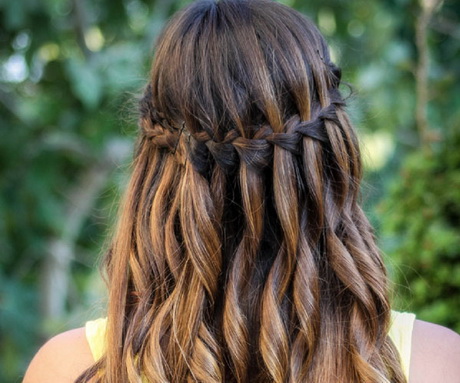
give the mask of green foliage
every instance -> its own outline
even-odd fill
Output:
[[[34,350],[30,346],[30,340],[35,338],[39,328],[36,318],[38,295],[34,290],[17,279],[10,278],[0,272],[0,303],[1,307],[0,316],[0,334],[2,334],[0,343],[1,367],[0,377],[3,382],[18,376],[18,371],[24,370],[26,361],[30,359]]]
[[[395,282],[401,286],[396,303],[399,308],[416,312],[422,319],[442,324],[460,331],[460,162],[460,130],[456,130],[432,153],[417,152],[407,157],[400,173],[401,182],[394,182],[387,197],[379,208],[382,219],[383,234],[392,241],[386,243],[386,251],[394,266],[392,270]]]

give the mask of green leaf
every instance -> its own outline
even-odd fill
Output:
[[[67,62],[67,70],[71,85],[71,88],[75,96],[89,109],[95,109],[100,103],[102,95],[102,84],[100,74],[90,65],[82,60],[72,59]]]

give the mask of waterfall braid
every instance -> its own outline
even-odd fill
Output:
[[[272,1],[260,0],[197,1],[173,17],[159,39],[150,82],[141,101],[140,133],[131,177],[116,234],[106,260],[110,289],[106,355],[78,381],[115,382],[158,382],[308,382],[405,383],[396,349],[388,337],[390,315],[386,273],[369,224],[358,202],[361,164],[357,140],[339,90],[341,71],[331,62],[326,43],[314,25],[292,9]]]

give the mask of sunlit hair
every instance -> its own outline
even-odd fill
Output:
[[[405,382],[397,352],[388,335],[390,316],[386,272],[370,226],[358,202],[361,164],[357,139],[344,108],[344,101],[338,89],[342,73],[331,61],[325,41],[311,21],[286,6],[266,0],[197,1],[174,16],[159,39],[150,80],[141,103],[140,133],[132,173],[113,242],[105,260],[109,284],[107,354],[78,380],[116,383],[153,382],[277,382],[345,383]]]

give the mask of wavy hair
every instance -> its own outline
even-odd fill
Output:
[[[109,283],[109,299],[106,355],[78,381],[120,382],[218,382],[405,383],[396,349],[388,336],[390,313],[386,272],[370,226],[359,204],[361,162],[356,134],[344,109],[345,103],[339,91],[341,70],[332,63],[325,40],[311,21],[284,5],[268,0],[197,1],[173,16],[158,41],[150,80],[140,104],[140,130],[131,179],[122,208],[118,226],[105,262]]]

